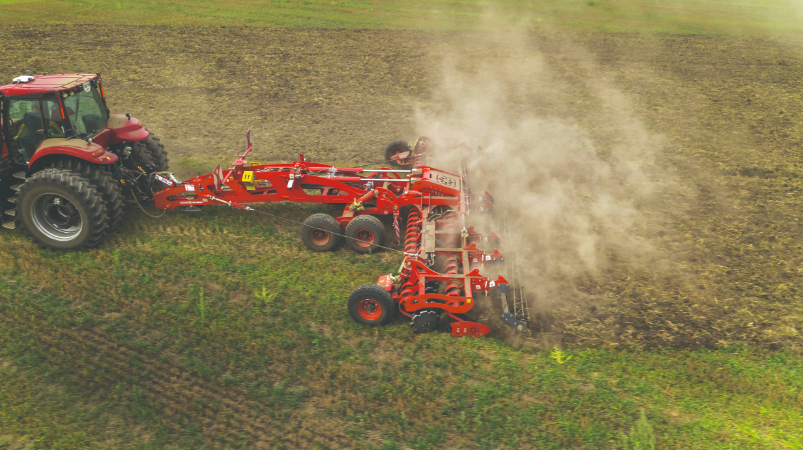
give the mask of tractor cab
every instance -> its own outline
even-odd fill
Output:
[[[103,94],[101,82],[98,75],[74,74],[76,75],[24,76],[15,78],[12,84],[0,87],[0,95],[4,97],[2,115],[2,131],[4,143],[3,155],[15,162],[26,165],[33,160],[36,153],[48,140],[58,139],[60,143],[65,144],[64,140],[79,139],[89,141],[95,138],[105,130],[109,115]],[[72,146],[79,145],[75,141]]]

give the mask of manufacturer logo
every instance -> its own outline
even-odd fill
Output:
[[[457,182],[456,178],[446,175],[440,174],[436,174],[435,181],[440,184],[452,188],[457,188]]]

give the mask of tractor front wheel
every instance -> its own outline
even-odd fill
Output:
[[[343,231],[341,225],[332,217],[326,214],[318,213],[310,216],[305,221],[301,231],[301,239],[305,246],[312,251],[321,252],[331,251],[341,243]]]
[[[45,169],[28,178],[18,191],[16,216],[23,230],[40,244],[55,250],[74,250],[99,245],[107,228],[108,212],[101,193],[87,179],[67,170]]]
[[[145,149],[156,168],[157,171],[167,171],[169,160],[163,144],[161,144],[160,139],[151,132],[149,136],[145,141]]]
[[[132,167],[132,169],[139,167],[147,171],[147,166],[152,166],[157,172],[168,170],[168,164],[169,160],[160,139],[152,133],[148,137],[142,141],[134,142],[131,155],[133,162],[136,167]]]
[[[355,218],[350,221],[346,228],[347,245],[358,253],[365,254],[377,251],[384,242],[384,228],[380,220],[373,216],[369,215],[363,215]]]
[[[376,284],[366,284],[359,287],[352,292],[348,300],[348,307],[349,313],[353,320],[361,324],[375,326],[388,324],[395,317],[396,309],[393,299],[390,293],[382,287]]]

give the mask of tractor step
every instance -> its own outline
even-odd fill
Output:
[[[21,171],[14,174],[13,173],[13,177],[24,180],[28,177],[26,177],[26,173],[25,171]]]
[[[19,191],[23,184],[18,184],[16,185],[11,185],[13,186],[9,187],[15,191]]]
[[[12,216],[15,216],[16,214],[16,210],[14,209],[9,209],[11,210],[7,210],[6,209],[5,214]]]
[[[3,228],[12,229],[12,230],[16,228],[15,225],[15,221],[11,220],[12,221],[6,221],[2,223],[2,226]]]

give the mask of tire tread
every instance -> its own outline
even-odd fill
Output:
[[[70,171],[75,173],[89,180],[103,196],[108,212],[108,231],[115,229],[119,224],[121,220],[124,207],[123,200],[123,193],[122,188],[112,176],[105,166],[90,163],[76,159],[61,159],[52,163],[50,167],[56,169]]]
[[[310,215],[305,221],[301,229],[301,239],[305,246],[310,250],[318,252],[324,252],[333,250],[341,244],[343,239],[342,235],[343,231],[342,227],[339,222],[329,215],[321,213]],[[336,234],[330,234],[331,238],[330,242],[323,246],[316,246],[310,239],[310,235],[311,228],[320,228]]]
[[[17,193],[16,212],[17,226],[23,229],[24,233],[40,246],[50,248],[54,250],[75,250],[95,247],[100,244],[107,230],[109,217],[106,204],[101,195],[88,179],[72,171],[53,168],[48,168],[34,174],[26,180]],[[89,235],[82,244],[75,247],[64,248],[54,247],[46,242],[37,239],[36,234],[30,231],[24,222],[22,209],[25,195],[39,185],[56,184],[70,191],[82,202],[86,205],[89,215],[87,224],[90,228]]]
[[[386,163],[395,168],[408,168],[412,167],[412,164],[406,165],[401,165],[391,159],[392,154],[394,150],[398,147],[403,147],[405,151],[411,151],[409,143],[404,140],[394,140],[387,145],[385,149],[384,155]],[[411,154],[410,158],[412,159],[413,155]]]
[[[358,323],[371,326],[379,326],[388,324],[395,318],[397,308],[390,293],[382,287],[376,284],[363,284],[354,290],[350,295],[348,301],[348,310],[351,317]],[[380,302],[383,309],[389,311],[384,316],[377,320],[372,322],[361,317],[357,311],[357,306],[361,300],[367,297],[371,297]]]
[[[358,253],[365,254],[377,252],[384,243],[385,236],[384,227],[379,219],[371,215],[361,215],[351,220],[346,228],[347,244],[351,249]],[[374,244],[369,247],[360,247],[357,243],[355,234],[362,229],[369,229],[374,235],[375,240]]]

